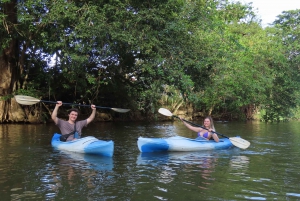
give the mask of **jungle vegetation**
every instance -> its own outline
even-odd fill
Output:
[[[259,118],[263,121],[278,121],[284,119],[297,118],[299,105],[300,27],[300,10],[283,11],[270,26],[263,27],[251,4],[246,4],[224,0],[51,0],[0,0],[0,118],[0,122],[25,122],[29,114],[47,119],[53,105],[41,104],[26,106],[17,104],[12,97],[17,94],[27,95],[40,99],[88,104],[131,109],[127,114],[113,113],[114,118],[139,119],[157,119],[157,108],[164,107],[174,112],[180,109],[193,108],[193,114],[208,115],[222,119],[254,119],[255,115],[260,114]],[[15,114],[23,114],[21,118]]]

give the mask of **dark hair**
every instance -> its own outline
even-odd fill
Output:
[[[77,112],[78,116],[80,112],[79,111],[77,108],[70,108],[72,109],[68,110],[68,114],[70,114],[72,111]]]

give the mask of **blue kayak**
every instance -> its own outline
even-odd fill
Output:
[[[103,141],[91,136],[84,137],[76,140],[64,142],[59,140],[61,135],[57,133],[55,133],[52,138],[51,143],[53,147],[62,150],[79,153],[90,154],[106,156],[111,157],[113,156],[114,148],[114,142],[112,141]]]
[[[150,152],[171,151],[193,151],[212,150],[227,149],[233,146],[232,142],[227,138],[221,138],[219,142],[215,142],[214,140],[198,139],[193,139],[177,136],[176,137],[164,138],[149,138],[139,137],[137,142],[140,152]]]

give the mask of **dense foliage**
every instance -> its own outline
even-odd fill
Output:
[[[291,116],[291,109],[299,105],[297,99],[299,80],[299,37],[300,21],[299,10],[285,12],[274,22],[274,26],[265,28],[261,27],[260,20],[256,17],[251,4],[245,4],[223,0],[196,0],[192,1],[178,0],[143,1],[129,0],[92,0],[52,0],[18,1],[0,0],[1,39],[1,55],[5,52],[14,40],[18,41],[16,48],[18,53],[17,62],[20,71],[14,75],[17,79],[17,83],[9,92],[0,94],[2,99],[13,94],[23,94],[53,100],[61,100],[66,102],[89,103],[105,106],[131,108],[130,117],[135,118],[136,111],[150,118],[155,117],[157,109],[163,106],[174,110],[188,105],[205,115],[212,115],[227,118],[241,118],[252,119],[257,112],[264,111],[263,120],[272,121]],[[10,21],[5,8],[16,5],[16,22]],[[1,62],[0,73],[6,67],[5,62]],[[2,56],[0,60],[6,60]]]

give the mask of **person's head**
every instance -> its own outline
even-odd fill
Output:
[[[206,128],[210,128],[215,131],[213,120],[210,116],[207,116],[204,120],[203,124]]]
[[[79,114],[79,110],[76,108],[72,108],[69,110],[68,111],[69,120],[73,121],[77,121],[76,120]]]

